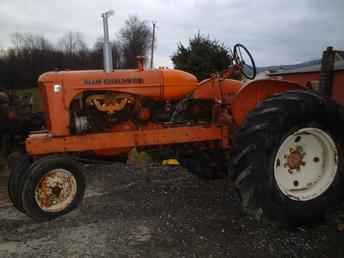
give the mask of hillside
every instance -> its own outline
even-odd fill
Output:
[[[269,66],[257,67],[257,73],[258,73],[269,70],[270,71],[274,71],[283,69],[284,70],[288,70],[295,69],[307,66],[316,65],[321,63],[321,59],[316,59],[318,60],[313,60],[296,64],[286,65],[273,66]]]

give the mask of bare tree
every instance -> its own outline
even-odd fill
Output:
[[[125,68],[133,68],[137,66],[136,61],[136,56],[142,56],[147,57],[148,51],[151,44],[152,34],[151,30],[146,21],[142,21],[136,16],[131,16],[126,20],[125,25],[119,32],[119,41],[121,45],[123,66]]]
[[[20,51],[27,50],[25,51],[39,50],[43,50],[52,49],[53,47],[51,43],[41,35],[37,35],[29,33],[15,33],[11,35],[11,40],[15,50]]]
[[[81,33],[75,32],[68,32],[60,39],[56,45],[51,44],[44,36],[30,33],[14,33],[12,36],[12,47],[8,48],[3,51],[0,50],[0,87],[11,88],[23,88],[35,86],[39,75],[45,72],[58,69],[69,69],[73,70],[94,69],[102,69],[103,65],[102,47],[103,43],[102,38],[97,41],[92,49],[88,49],[84,41]],[[144,22],[140,22],[137,18],[132,18],[127,21],[127,26],[122,30],[123,34],[123,41],[113,41],[112,46],[114,67],[117,68],[123,67],[122,62],[126,56],[126,67],[135,67],[136,63],[135,59],[137,55],[146,55],[150,42],[149,29]],[[126,54],[122,54],[122,49],[126,49]],[[142,41],[142,34],[146,40]]]
[[[0,48],[0,59],[6,56],[7,52],[8,51],[4,48]]]
[[[66,54],[69,55],[73,55],[77,54],[82,51],[86,51],[87,50],[87,46],[85,42],[81,33],[79,32],[73,32],[71,31],[67,33],[58,41],[58,45],[57,47]]]
[[[44,72],[54,68],[54,61],[57,59],[52,44],[46,39],[42,35],[38,35],[29,33],[15,33],[11,36],[13,47],[6,50],[1,57],[2,61],[2,65],[0,71],[1,76],[0,78],[0,82],[7,87],[26,87],[34,85],[39,75]]]
[[[121,46],[119,42],[117,41],[112,41],[111,43],[113,58],[113,63],[115,70],[117,67],[117,69],[121,67]],[[99,37],[96,41],[94,45],[93,50],[92,52],[93,56],[98,58],[98,60],[93,60],[97,63],[101,62],[99,63],[103,64],[103,57],[102,52],[103,54],[103,49],[104,39],[101,37]]]

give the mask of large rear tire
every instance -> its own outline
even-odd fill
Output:
[[[341,125],[339,121],[338,110],[332,105],[316,94],[308,91],[288,91],[272,97],[259,104],[256,109],[247,116],[235,139],[232,155],[233,156],[230,174],[239,192],[243,209],[248,213],[258,218],[262,216],[285,223],[296,225],[314,223],[321,219],[339,203],[343,195],[343,154],[340,147]]]

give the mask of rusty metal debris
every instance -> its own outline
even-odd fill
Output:
[[[56,212],[60,211],[64,209],[71,203],[75,196],[77,191],[77,186],[76,181],[73,175],[69,171],[62,169],[56,169],[43,176],[39,183],[36,187],[35,194],[35,198],[36,202],[43,211],[50,212]]]
[[[291,175],[295,170],[298,171],[301,169],[301,166],[305,166],[306,164],[304,160],[303,159],[306,154],[303,152],[303,148],[300,146],[295,147],[297,148],[291,148],[289,149],[289,153],[288,155],[284,155],[284,157],[286,160],[285,164],[284,162],[284,167],[288,167],[288,171]]]

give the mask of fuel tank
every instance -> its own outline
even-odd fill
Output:
[[[107,90],[128,93],[152,98],[156,100],[176,100],[181,98],[195,89],[198,85],[197,78],[191,74],[180,70],[168,69],[141,70],[118,70],[108,73],[101,70],[73,71],[67,71],[49,72],[40,76],[39,83],[43,87],[43,91],[49,90],[44,88],[48,83],[62,84],[66,102],[70,101],[72,97],[83,91],[88,91]]]

